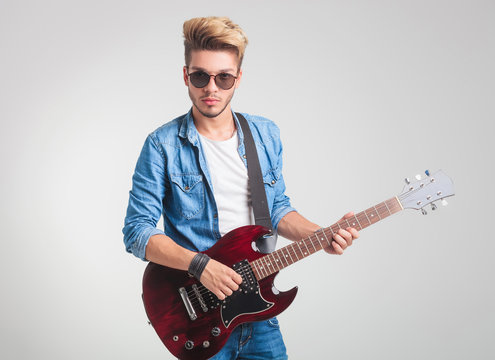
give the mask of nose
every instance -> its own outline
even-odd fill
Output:
[[[210,92],[218,91],[218,88],[215,82],[215,75],[209,75],[210,77],[208,84],[204,87],[204,89]]]

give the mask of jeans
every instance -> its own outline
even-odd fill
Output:
[[[228,340],[222,350],[209,360],[230,360],[239,359],[262,360],[287,360],[288,358],[285,345],[280,330],[278,321],[275,317],[266,321],[246,323],[239,325],[231,334]]]

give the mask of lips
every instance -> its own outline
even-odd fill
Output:
[[[211,106],[216,104],[220,101],[218,99],[212,98],[205,98],[200,100],[206,104],[206,105]]]

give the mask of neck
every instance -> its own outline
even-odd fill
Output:
[[[195,126],[199,133],[203,136],[212,140],[220,141],[226,140],[231,138],[236,128],[234,120],[230,106],[225,109],[222,113],[215,117],[207,117],[202,114],[193,106],[192,113]]]
[[[250,264],[257,279],[260,280],[275,273],[288,266],[326,247],[331,246],[333,235],[341,228],[353,227],[359,230],[363,229],[401,210],[402,206],[396,197],[394,197],[357,214],[350,218],[342,220],[332,226],[319,230],[305,239],[300,240],[251,262]]]

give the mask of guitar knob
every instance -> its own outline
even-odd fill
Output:
[[[204,341],[203,344],[203,348],[208,348],[210,345],[209,341]]]
[[[220,335],[221,331],[220,328],[216,327],[214,327],[211,332],[214,337],[215,335],[215,337]]]
[[[187,340],[185,344],[185,348],[188,350],[191,350],[194,346],[194,342],[190,340]]]

